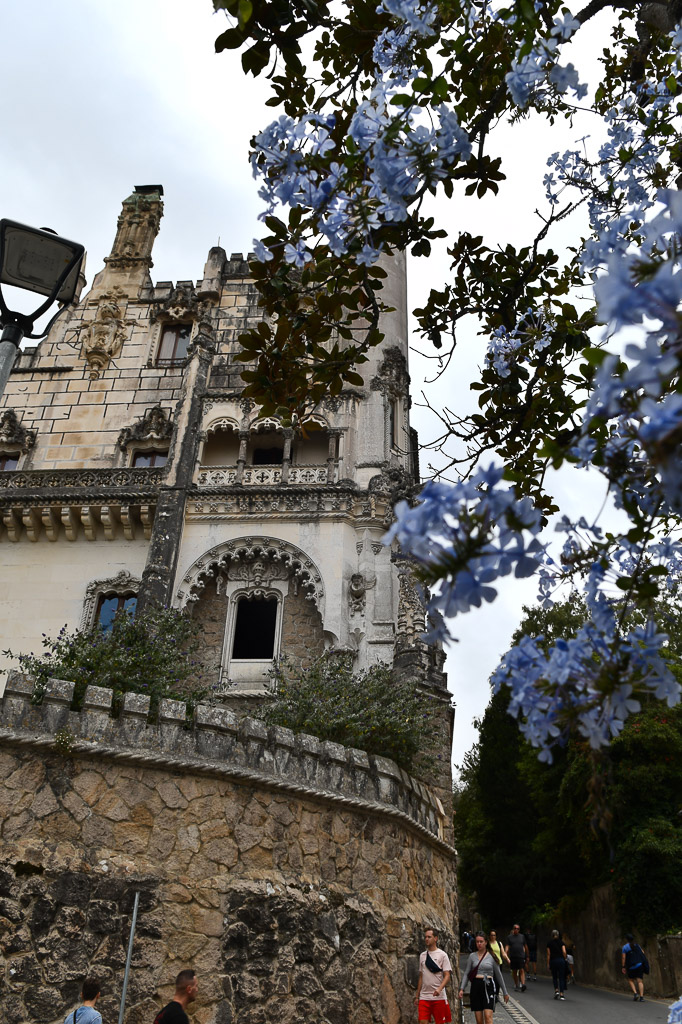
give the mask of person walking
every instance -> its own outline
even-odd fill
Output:
[[[189,1018],[186,1012],[187,1005],[197,998],[198,988],[198,979],[194,970],[190,969],[183,969],[177,976],[175,982],[175,994],[173,998],[155,1017],[154,1024],[189,1024]]]
[[[505,962],[508,966],[510,962],[502,944],[498,941],[496,931],[492,930],[489,932],[488,943],[488,947],[493,956],[501,969]]]
[[[528,961],[528,948],[524,934],[521,932],[520,925],[515,924],[505,943],[505,951],[510,961],[515,990],[526,991],[525,976],[525,971]]]
[[[67,1015],[63,1024],[102,1024],[102,1018],[100,1012],[95,1009],[96,1004],[100,996],[100,984],[95,978],[89,977],[83,980],[81,992],[81,1005]]]
[[[554,999],[565,1000],[567,959],[566,948],[558,930],[554,929],[551,933],[551,937],[547,944],[547,966],[552,975],[555,990]]]
[[[465,992],[471,987],[470,1008],[474,1013],[477,1024],[492,1024],[496,998],[496,990],[503,992],[505,1004],[510,1000],[499,965],[489,949],[485,934],[477,931],[475,938],[477,950],[470,954],[464,970],[464,982],[459,991],[459,999],[462,1000]]]
[[[528,966],[527,977],[537,982],[537,934],[530,932],[525,933],[528,950]]]
[[[437,946],[438,932],[432,928],[427,928],[424,935],[426,950],[420,954],[419,966],[420,972],[414,1001],[418,1008],[418,1018],[420,1022],[430,1022],[432,1018],[436,1024],[448,1024],[451,1020],[450,1006],[444,993],[452,973],[451,963],[447,954]]]
[[[649,972],[648,960],[640,946],[635,942],[633,934],[625,934],[626,942],[623,946],[621,952],[622,971],[627,977],[633,996],[634,1001],[644,1001],[643,974]]]

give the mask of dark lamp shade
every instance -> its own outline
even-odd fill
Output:
[[[78,278],[85,250],[81,244],[70,241],[48,231],[32,228],[3,218],[0,222],[0,243],[2,254],[2,265],[0,269],[0,282],[18,287],[46,296],[52,295],[60,276],[73,258],[78,259],[54,297],[60,304],[73,302],[78,283]]]

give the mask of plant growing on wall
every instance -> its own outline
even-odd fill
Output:
[[[145,694],[151,698],[151,711],[155,713],[162,698],[185,700],[191,709],[208,692],[196,685],[197,673],[193,656],[197,648],[197,627],[194,621],[173,608],[152,608],[137,619],[124,612],[119,613],[108,631],[101,628],[68,630],[65,625],[55,637],[43,636],[44,653],[15,655],[10,649],[2,653],[17,660],[23,672],[33,677],[36,683],[36,694],[39,698],[49,678],[60,678],[75,682],[74,707],[81,708],[87,685],[108,687],[114,690],[114,707],[119,706],[124,693],[131,692]]]
[[[293,672],[286,662],[280,663],[273,674],[274,694],[273,701],[255,713],[270,725],[277,725],[393,759],[401,768],[410,769],[419,753],[428,751],[432,744],[434,709],[430,706],[428,697],[416,691],[413,682],[398,679],[390,669],[383,665],[376,665],[358,673],[352,672],[352,658],[350,654],[333,652],[322,656],[310,668],[299,673]]]

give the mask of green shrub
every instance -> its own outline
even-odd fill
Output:
[[[197,647],[196,624],[176,609],[149,609],[144,615],[134,619],[125,612],[119,612],[108,632],[99,628],[68,631],[65,625],[54,639],[44,634],[42,642],[45,652],[41,655],[4,653],[18,661],[22,671],[35,678],[38,700],[49,677],[75,682],[74,707],[80,710],[87,685],[108,687],[114,690],[114,708],[119,707],[124,693],[133,692],[150,696],[152,713],[156,713],[161,698],[171,698],[185,701],[191,710],[208,692],[197,685],[196,663],[192,660]]]
[[[352,658],[348,653],[333,653],[322,656],[309,669],[295,675],[286,664],[280,665],[273,675],[274,695],[273,701],[255,713],[269,725],[277,725],[390,758],[405,769],[410,769],[416,756],[432,749],[433,719],[434,712],[427,697],[417,691],[414,683],[397,679],[390,669],[380,664],[357,674],[352,673]]]

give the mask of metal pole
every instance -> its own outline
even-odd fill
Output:
[[[0,339],[0,398],[4,394],[5,388],[15,361],[19,346],[24,335],[22,328],[15,324],[4,325]]]
[[[125,1004],[133,947],[140,893],[138,890],[135,895],[133,914],[130,933],[128,947],[119,1014],[118,1024],[123,1024],[123,1020]]]

